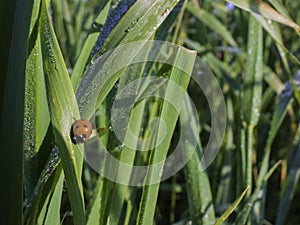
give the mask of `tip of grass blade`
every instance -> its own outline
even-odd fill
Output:
[[[245,190],[242,193],[239,198],[235,200],[231,206],[223,213],[215,223],[214,225],[219,225],[223,224],[223,223],[231,214],[236,208],[239,204],[245,195],[249,188],[249,186],[247,186]]]

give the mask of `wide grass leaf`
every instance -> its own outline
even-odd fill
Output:
[[[69,198],[71,204],[71,208],[73,212],[74,224],[84,224],[84,209],[82,187],[81,181],[82,159],[83,159],[81,154],[82,148],[77,145],[72,144],[70,136],[70,131],[73,123],[76,118],[79,118],[79,114],[77,104],[71,82],[65,65],[52,27],[50,23],[47,11],[46,2],[42,0],[42,5],[39,23],[39,27],[41,34],[41,38],[44,70],[47,90],[47,94],[51,120],[55,141],[58,146],[63,168],[65,174]]]
[[[96,57],[102,54],[106,51],[110,50],[118,45],[129,43],[135,41],[146,40],[150,38],[166,18],[173,8],[174,8],[178,1],[174,0],[154,1],[156,0],[141,0],[136,2],[127,12],[122,18],[119,22],[117,26],[114,28],[100,48],[98,54],[97,52]]]
[[[26,69],[25,105],[24,132],[24,173],[25,195],[28,199],[32,193],[37,181],[39,174],[41,171],[41,165],[47,156],[47,152],[43,152],[38,153],[43,142],[49,126],[50,119],[47,102],[43,66],[40,37],[36,29],[31,36],[30,41],[33,45],[27,60]]]
[[[0,3],[0,19],[1,29],[0,42],[1,46],[0,79],[0,125],[1,155],[0,172],[1,182],[0,189],[1,209],[0,216],[1,220],[0,223],[10,225],[21,224],[23,219],[23,136],[24,132],[23,128],[24,116],[25,71],[25,66],[28,48],[28,36],[30,28],[30,17],[33,4],[32,0],[26,1],[17,0],[13,1]]]
[[[144,182],[146,184],[150,182],[151,185],[145,185],[143,188],[142,197],[140,204],[138,215],[136,223],[138,225],[152,224],[154,216],[156,200],[158,195],[159,186],[160,174],[163,168],[163,164],[161,164],[162,167],[157,166],[148,170]],[[156,147],[152,153],[149,160],[149,164],[153,165],[154,164],[163,162],[165,160],[170,144],[178,117],[178,111],[168,101],[163,101],[160,111],[160,119],[164,121],[167,131],[166,133],[161,127],[162,124],[158,124],[157,130],[155,134],[158,137],[164,137],[161,144]],[[164,72],[164,77],[169,77],[169,79],[179,85],[183,91],[186,90],[190,79],[189,75],[191,75],[196,55],[195,52],[189,51],[182,48],[178,48],[178,51],[175,56],[173,65],[180,65],[175,67],[165,65]],[[184,100],[184,95],[178,91],[178,87],[174,89],[174,85],[167,85],[164,99],[174,99],[175,95],[177,108],[181,106]],[[176,68],[185,68],[188,74],[183,73],[183,72]]]
[[[193,135],[195,140],[197,140],[197,147],[192,143],[188,142],[184,143],[184,149],[189,152],[193,152],[196,147],[196,150],[191,157],[184,168],[189,206],[190,217],[193,224],[200,225],[200,224],[207,225],[212,224],[215,220],[215,216],[212,197],[210,184],[209,182],[208,175],[206,171],[200,171],[201,160],[201,156],[203,156],[203,151],[198,135],[199,127],[196,126],[199,125],[195,120],[191,105],[189,101],[185,101],[185,105],[182,109],[182,115],[180,119],[191,128],[192,132],[189,132],[189,136]],[[182,131],[187,132],[189,131]]]
[[[247,125],[256,126],[259,118],[261,101],[262,87],[263,62],[262,55],[263,50],[262,39],[262,31],[261,27],[257,21],[251,16],[249,23],[248,41],[247,48],[247,61],[246,65],[245,78],[243,86],[243,103],[242,107],[243,115],[243,120]]]
[[[122,71],[123,67],[129,65],[138,52],[143,45],[139,44],[135,46],[134,41],[148,40],[151,37],[165,19],[169,13],[176,4],[177,1],[173,0],[165,1],[139,1],[134,4],[122,18],[117,25],[111,32],[98,52],[93,58],[93,63],[89,65],[85,74],[80,83],[76,93],[80,111],[82,117],[86,118],[90,118],[95,111],[108,94],[121,75],[118,71]],[[111,50],[119,45],[116,51],[107,51]],[[132,43],[127,46],[123,47],[125,43]],[[105,56],[101,55],[106,52]]]
[[[250,16],[249,23],[248,33],[247,54],[247,59],[246,66],[245,77],[243,85],[242,100],[242,113],[243,127],[241,132],[241,136],[246,142],[241,144],[241,152],[242,156],[247,162],[243,165],[247,168],[243,171],[245,171],[243,175],[245,179],[245,184],[250,188],[249,193],[247,197],[249,197],[251,192],[252,182],[252,164],[253,142],[253,128],[257,125],[260,114],[261,100],[262,96],[262,85],[263,63],[262,55],[263,51],[263,42],[262,29],[260,25],[253,16]]]

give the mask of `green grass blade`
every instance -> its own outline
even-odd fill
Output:
[[[255,191],[251,196],[248,202],[242,211],[240,211],[236,220],[236,224],[244,224],[248,217],[254,204],[255,203],[259,205],[255,207],[259,210],[257,211],[263,210],[262,200],[262,196],[266,194],[266,176],[269,177],[269,175],[267,176],[269,165],[269,160],[271,152],[271,147],[277,133],[280,127],[287,112],[288,107],[290,106],[294,99],[292,96],[293,91],[292,90],[290,82],[287,82],[285,89],[282,91],[281,95],[277,97],[276,105],[271,124],[271,127],[268,136],[266,145],[264,151],[263,159],[261,165],[258,179],[256,183]]]
[[[283,120],[287,113],[288,108],[292,103],[294,99],[292,96],[292,90],[290,82],[287,82],[284,89],[281,94],[277,99],[276,102],[276,107],[273,116],[270,129],[268,136],[267,143],[266,142],[264,157],[260,172],[259,178],[257,182],[258,187],[263,181],[264,177],[267,172],[269,158],[271,150],[271,147],[277,133],[283,121]]]
[[[101,31],[97,32],[94,32],[90,33],[86,39],[79,55],[74,66],[74,68],[71,75],[71,79],[74,90],[76,90],[78,86],[85,67],[88,61],[91,52],[95,43],[100,32]],[[107,2],[104,8],[100,12],[95,20],[95,23],[98,24],[103,25],[107,16],[110,5],[110,1],[107,1]]]
[[[288,72],[289,72],[289,68],[287,62],[286,63],[286,58],[288,58],[295,64],[300,66],[300,62],[298,58],[294,56],[294,54],[287,49],[284,44],[282,40],[282,35],[279,28],[278,24],[270,22],[265,18],[259,15],[253,14],[253,15],[257,20],[264,28],[268,33],[276,42],[278,48],[284,61],[284,64]]]
[[[47,179],[46,182],[39,191],[40,191],[39,196],[40,194],[37,204],[32,206],[31,208],[36,208],[34,212],[30,211],[30,216],[31,222],[30,220],[25,224],[44,224],[44,223],[50,215],[52,222],[56,217],[56,221],[60,221],[60,210],[61,198],[57,202],[58,198],[53,198],[58,193],[63,191],[60,182],[63,182],[63,180],[61,181],[61,176],[65,177],[64,176],[62,172],[62,167],[60,163],[57,168],[49,167],[49,169],[51,172],[50,174],[46,174]],[[31,217],[36,213],[37,219]],[[56,194],[54,195],[52,194],[56,192]],[[53,223],[56,224],[60,224],[58,223]],[[50,207],[48,206],[51,205]]]
[[[287,9],[285,7],[281,1],[277,0],[270,0],[269,2],[273,5],[276,10],[285,17],[291,19],[289,14],[288,13]]]
[[[280,95],[283,89],[284,89],[284,85],[283,84],[275,73],[271,69],[271,68],[264,66],[264,79],[265,81],[270,87],[273,91],[274,92],[278,95]]]
[[[157,137],[161,136],[165,138],[160,145],[155,149],[149,163],[151,165],[165,160],[172,136],[173,131],[175,127],[178,117],[178,113],[169,102],[163,101],[160,114],[160,119],[164,121],[168,131],[169,132],[165,133],[161,130],[158,124]],[[159,183],[144,186],[137,219],[136,224],[141,225],[152,224],[153,222],[155,207],[156,200],[158,195]],[[190,52],[184,49],[179,48],[175,60],[175,65],[180,65],[179,68],[184,68],[191,73],[194,63],[196,57],[195,52]],[[176,68],[168,66],[169,68],[168,73],[166,73],[170,75],[169,79],[181,86],[185,91],[189,82],[189,76]],[[172,96],[177,95],[176,99],[178,104],[182,102],[184,98],[184,96],[179,95],[178,91],[174,90],[171,86],[166,88],[165,99],[172,99]],[[159,172],[157,169],[149,170],[145,178],[145,182],[151,181],[159,179]]]
[[[251,16],[249,23],[248,41],[247,48],[247,61],[246,66],[245,77],[243,87],[243,106],[242,104],[243,120],[247,125],[256,126],[259,118],[260,112],[262,85],[263,63],[262,54],[263,50],[262,39],[262,31],[261,27],[257,21]]]
[[[121,216],[123,205],[127,197],[128,186],[119,184],[120,185],[116,185],[114,191],[112,195],[112,200],[113,204],[111,204],[110,211],[114,213],[110,220],[110,225],[117,225]],[[145,102],[142,102],[135,106],[132,110],[130,114],[129,125],[131,131],[135,134],[139,132],[142,126],[141,125],[143,118],[145,107]],[[127,147],[123,147],[119,160],[126,163],[130,165],[134,165],[134,161],[136,153],[137,152]],[[138,145],[137,140],[139,139],[130,137],[130,135],[125,135],[125,143],[129,143]],[[132,172],[131,170],[126,171],[127,182],[129,182]],[[119,169],[117,174],[124,174],[124,172]]]
[[[196,146],[196,150],[187,163],[184,169],[187,189],[187,193],[189,202],[189,210],[191,219],[193,224],[200,225],[200,224],[207,225],[212,224],[213,221],[215,221],[215,217],[212,197],[210,184],[208,178],[208,174],[204,171],[200,171],[201,160],[200,158],[203,154],[202,155],[203,150],[198,136],[199,127],[197,127],[197,123],[193,117],[193,113],[191,104],[187,100],[186,103],[182,109],[182,117],[179,118],[191,128],[195,139],[198,141],[198,145]],[[191,143],[187,142],[188,143],[184,143],[184,150],[190,152],[194,150],[195,146]]]
[[[40,215],[43,206],[48,203],[46,202],[49,195],[52,192],[53,188],[56,184],[57,180],[57,175],[62,171],[58,169],[60,164],[60,160],[57,149],[53,148],[49,155],[49,156],[40,174],[35,186],[33,193],[30,197],[26,202],[26,206],[24,210],[24,218],[25,224],[36,224],[37,219]]]
[[[48,195],[45,201],[45,203],[41,209],[39,216],[37,219],[36,224],[43,224],[44,219],[47,212],[45,211],[47,211],[47,207],[49,203],[50,199],[50,195]]]
[[[227,29],[216,17],[212,16],[212,14],[208,13],[205,9],[201,9],[201,10],[196,7],[190,2],[186,5],[186,9],[207,26],[213,30],[217,33],[226,41],[232,46],[236,47],[238,45],[237,44],[232,36],[231,31],[230,33]]]
[[[238,69],[236,69],[237,71],[232,71],[232,68],[225,63],[223,62],[219,59],[214,54],[208,53],[204,58],[203,56],[203,61],[207,64],[216,75],[220,79],[224,79],[226,83],[230,86],[231,89],[235,92],[240,89],[240,84],[238,80],[235,78],[237,74],[236,74],[238,71]]]
[[[182,20],[185,9],[185,4],[186,6],[187,1],[183,0],[180,0],[173,9],[166,19],[161,25],[153,37],[153,39],[166,41],[170,40],[170,42],[180,44],[182,43],[175,42],[178,37],[178,33],[180,29],[182,26]],[[170,28],[174,27],[175,25],[174,32],[170,32]]]
[[[100,219],[100,215],[101,201],[102,190],[103,182],[103,178],[99,177],[96,183],[95,190],[92,200],[90,212],[87,219],[87,225],[92,225],[99,224]]]
[[[120,148],[121,153],[118,159],[122,162],[130,165],[134,165],[134,161],[136,157],[136,152],[132,146],[135,146],[135,149],[138,148],[138,141],[139,143],[138,135],[143,128],[142,124],[145,114],[146,107],[145,100],[140,100],[133,108],[130,113],[128,124],[128,128],[125,133],[124,140],[125,141],[119,140],[124,143],[124,147]],[[125,184],[129,184],[132,177],[132,168],[128,168],[125,174],[123,168],[119,167],[117,173],[117,174],[122,176],[122,184],[115,185],[114,190],[112,194],[112,203],[110,206],[110,212],[114,212],[112,217],[111,215],[109,219],[111,225],[118,224],[121,220],[121,213],[124,208],[125,202],[128,197],[127,194],[130,190]],[[128,85],[132,82],[137,80],[142,77],[145,67],[145,63],[141,63],[127,68],[123,73],[120,78],[117,96],[115,101],[126,101],[127,95],[123,96],[124,90],[128,89]],[[129,89],[131,93],[138,93],[139,89],[139,84],[133,86],[131,85]],[[122,106],[116,114],[121,114],[125,112]],[[146,63],[148,54],[145,54],[143,59]],[[127,214],[130,213],[130,209],[127,207]],[[130,143],[130,147],[127,146],[127,143]],[[134,133],[135,137],[131,135]],[[129,220],[128,216],[126,220]],[[133,106],[135,104],[132,102]],[[125,109],[127,106],[125,104]]]
[[[215,223],[214,225],[219,225],[223,224],[225,220],[229,217],[239,204],[245,195],[248,190],[248,186],[243,192],[238,199],[235,200],[232,204],[218,219]]]
[[[110,50],[114,48],[118,45],[120,45],[135,41],[146,40],[150,38],[158,28],[162,22],[166,19],[167,16],[175,6],[177,2],[176,0],[165,0],[163,1],[147,0],[136,1],[127,12],[121,19],[117,25],[112,31],[104,43],[101,47],[98,54],[94,58],[102,54],[106,51]]]
[[[288,214],[290,207],[291,204],[294,198],[297,188],[297,184],[299,183],[300,175],[300,146],[299,142],[300,136],[300,126],[298,126],[297,136],[295,137],[295,141],[293,142],[298,143],[295,147],[291,157],[289,161],[289,169],[288,176],[284,185],[284,187],[282,190],[280,202],[275,225],[281,225],[286,224],[286,218]]]
[[[79,104],[81,115],[85,118],[90,118],[96,108],[98,108],[101,103],[106,97],[121,74],[116,72],[124,67],[124,65],[129,65],[131,61],[140,50],[132,44],[132,48],[133,52],[123,52],[122,46],[111,56],[107,55],[104,57],[97,59],[97,63],[93,62],[87,70],[86,74],[83,78],[76,94]],[[93,60],[105,52],[123,44],[136,41],[149,39],[158,28],[175,5],[176,1],[175,0],[163,1],[149,1],[137,1],[122,18],[120,21],[110,34]],[[100,68],[95,69],[95,64],[101,64],[101,68],[107,68],[104,70],[99,71]],[[106,76],[110,74],[114,76]],[[97,90],[94,89],[96,85]]]
[[[106,189],[106,182],[110,182],[101,176],[99,176],[96,181],[92,199],[90,203],[87,208],[89,212],[87,219],[87,224],[90,225],[97,224],[101,224],[102,221],[107,219],[107,216],[104,215],[105,211],[105,209],[109,209],[109,204],[105,204],[111,202],[111,191]],[[96,126],[99,127],[107,127],[107,123],[106,106],[102,103],[98,111],[100,116],[96,116]],[[108,137],[108,132],[106,133],[100,137],[101,141],[103,144],[103,146],[107,147]]]
[[[195,42],[189,39],[185,39],[185,43],[188,47],[197,51],[199,55],[205,54],[202,58],[203,62],[205,62],[211,69],[217,77],[217,78],[222,79],[230,86],[230,88],[234,90],[234,91],[239,90],[240,86],[239,82],[234,78],[237,76],[238,70],[236,67],[234,71],[232,71],[232,67],[227,64],[226,63],[221,61],[218,57],[211,53],[204,53],[208,51],[209,50],[202,46],[197,42]],[[240,55],[244,53],[239,51]]]
[[[280,163],[276,163],[265,175],[262,182],[256,185],[256,187],[254,191],[247,202],[244,206],[239,212],[234,224],[241,225],[245,225],[251,212],[252,211],[254,206],[257,201],[262,201],[262,199],[265,194],[265,189],[266,183],[270,177],[272,172],[274,172]],[[262,221],[259,222],[262,223]]]
[[[227,129],[226,151],[224,155],[224,160],[222,165],[220,181],[219,182],[219,186],[217,190],[216,200],[216,205],[220,205],[222,206],[230,202],[233,195],[232,194],[231,187],[230,185],[232,181],[232,177],[229,175],[233,173],[232,163],[233,165],[233,159],[234,139],[233,141],[234,136],[233,132],[234,116],[233,105],[232,101],[230,97],[228,97],[226,103],[226,110],[228,118]]]
[[[26,69],[25,105],[24,132],[24,174],[25,196],[26,198],[30,198],[41,171],[41,166],[43,159],[47,157],[48,150],[37,154],[43,142],[49,126],[50,118],[48,109],[44,76],[40,37],[36,29],[32,34],[30,41],[33,45],[27,60]]]
[[[17,0],[13,1],[0,3],[1,47],[0,78],[0,139],[2,144],[1,149],[0,177],[1,175],[0,200],[2,209],[0,214],[1,224],[15,225],[22,224],[23,220],[23,142],[24,104],[25,82],[25,66],[28,48],[28,36],[30,29],[30,18],[32,10],[33,1],[22,1]]]
[[[31,21],[30,25],[29,38],[32,34],[32,32],[34,28],[34,26],[36,26],[38,20],[40,8],[40,0],[36,0],[38,1],[34,1],[31,15]]]
[[[59,174],[60,174],[59,178],[52,195],[51,198],[48,208],[47,214],[44,225],[52,225],[57,224],[57,225],[61,224],[60,221],[60,212],[61,200],[63,188],[64,179],[64,175],[61,171]]]
[[[69,197],[74,218],[74,224],[84,224],[84,209],[82,187],[81,180],[82,160],[82,156],[80,152],[83,149],[77,145],[72,144],[70,136],[70,131],[75,118],[79,118],[79,114],[75,97],[71,82],[65,65],[55,36],[51,24],[50,24],[45,1],[42,1],[41,15],[39,23],[40,33],[41,31],[42,49],[46,84],[47,88],[47,94],[53,131],[62,161],[62,164],[66,179]]]
[[[246,153],[246,170],[244,175],[246,184],[249,188],[248,197],[250,196],[252,184],[252,162],[253,144],[254,146],[253,137],[254,127],[257,125],[260,114],[261,100],[262,96],[262,85],[263,63],[262,55],[263,51],[262,36],[262,29],[259,23],[251,16],[249,20],[247,52],[247,58],[245,76],[243,87],[242,98],[242,117],[244,128],[243,126],[242,139],[245,134],[246,141],[242,147],[242,151]]]
[[[294,99],[292,86],[290,81],[286,83],[285,88],[277,100],[277,102],[274,114],[272,119],[271,126],[268,136],[267,142],[264,150],[264,154],[263,159],[260,170],[259,175],[256,186],[257,186],[256,189],[260,189],[262,186],[263,190],[263,195],[266,195],[266,185],[263,186],[268,169],[269,165],[269,159],[270,157],[272,144],[287,112],[288,107],[290,106]],[[260,199],[261,200],[256,201],[255,206],[261,214],[264,210],[264,201],[263,199],[265,196]],[[295,77],[295,82],[300,80],[299,76],[300,76],[300,74]],[[263,215],[258,215],[257,217],[259,221],[262,217],[263,219]]]
[[[71,23],[70,18],[70,13],[71,9],[68,6],[68,4],[66,0],[55,0],[51,1],[51,6],[53,13],[53,26],[57,35],[59,46],[60,44],[61,51],[64,57],[65,62],[68,67],[72,64],[71,62],[73,53],[71,52],[74,48],[74,37],[75,37]]]
[[[300,34],[300,26],[290,19],[279,13],[263,1],[257,1],[247,0],[243,1],[235,0],[227,0],[227,1],[232,3],[242,9],[250,12],[254,14],[262,16],[268,19],[273,20],[291,27],[299,34]]]

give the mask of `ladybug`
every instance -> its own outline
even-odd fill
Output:
[[[84,119],[80,119],[80,120],[75,121],[72,131],[73,131],[72,136],[72,141],[75,145],[76,144],[86,143],[89,139],[92,133],[92,125],[90,121]]]

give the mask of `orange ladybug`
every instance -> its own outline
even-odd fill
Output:
[[[83,119],[82,119],[75,121],[75,122],[73,126],[73,130],[72,141],[75,145],[76,144],[86,143],[89,139],[92,133],[92,125],[90,121]]]

